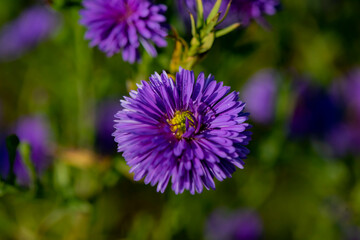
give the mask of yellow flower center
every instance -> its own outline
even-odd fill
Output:
[[[182,136],[186,131],[186,119],[188,119],[189,125],[193,127],[195,126],[193,114],[191,112],[187,111],[182,111],[184,112],[178,111],[176,111],[173,118],[166,121],[170,124],[171,128],[170,126],[171,131],[175,134],[177,138],[181,138]]]

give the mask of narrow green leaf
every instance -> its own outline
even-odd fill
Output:
[[[227,6],[224,16],[218,21],[217,25],[224,21],[227,16],[229,12],[232,1],[233,0],[230,0]]]
[[[222,0],[217,0],[214,5],[206,21],[208,23],[218,14]]]
[[[194,37],[196,37],[196,29],[194,17],[190,12],[191,29],[192,35]]]
[[[204,20],[203,5],[202,0],[197,0],[197,27],[200,28],[201,28],[204,22]]]
[[[215,33],[215,37],[217,38],[225,35],[229,33],[237,28],[242,24],[239,23],[235,23],[227,27],[216,32]]]
[[[35,167],[34,166],[30,156],[31,154],[31,148],[29,144],[24,142],[21,142],[19,145],[19,149],[18,147],[21,157],[22,161],[25,165],[29,173],[31,181],[32,179],[32,181],[37,178],[36,177]]]
[[[215,27],[217,22],[220,15],[220,13],[217,13],[213,19],[201,29],[200,36],[202,38],[206,37],[211,32],[214,30],[214,26]]]

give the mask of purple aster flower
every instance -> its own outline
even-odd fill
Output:
[[[19,120],[15,128],[15,132],[21,142],[29,143],[31,149],[31,153],[30,158],[35,168],[36,173],[40,176],[49,165],[50,161],[51,148],[49,145],[50,140],[50,136],[49,127],[47,121],[43,118],[39,116],[33,116],[31,117],[26,117]],[[22,158],[19,152],[17,152],[14,163],[14,171],[18,184],[25,186],[30,184],[30,176],[27,168],[23,162]],[[0,152],[2,152],[0,161],[1,161],[0,165],[2,169],[1,174],[3,178],[7,178],[10,166],[9,163],[8,154],[4,143],[2,149]]]
[[[205,239],[210,240],[253,240],[260,239],[262,232],[262,222],[260,217],[255,211],[247,209],[234,211],[234,212],[225,211],[220,209],[213,212],[207,221],[205,227]]]
[[[215,189],[214,177],[221,181],[229,177],[237,168],[243,168],[244,160],[249,152],[246,146],[250,139],[249,124],[245,123],[248,118],[248,114],[243,112],[245,104],[239,100],[239,92],[230,92],[230,87],[224,86],[222,82],[217,83],[211,74],[206,78],[201,72],[195,81],[194,72],[180,68],[175,81],[164,72],[160,75],[156,73],[150,77],[150,82],[142,81],[137,91],[130,91],[130,97],[126,97],[120,102],[123,109],[116,114],[115,126],[116,130],[113,135],[118,145],[118,151],[123,152],[123,156],[134,174],[134,179],[137,181],[145,177],[145,184],[157,185],[157,191],[164,192],[171,177],[172,187],[176,194],[181,193],[186,189],[193,194],[202,192],[203,186],[207,189]]]
[[[248,82],[243,89],[243,97],[247,105],[248,110],[251,112],[251,118],[255,121],[263,124],[267,124],[271,122],[274,118],[276,102],[277,90],[277,85],[276,81],[277,77],[277,73],[273,70],[267,69],[269,70],[263,70],[255,74]]]
[[[167,29],[165,26],[166,19],[164,13],[167,8],[165,5],[155,5],[146,0],[83,0],[84,9],[80,11],[81,18],[80,23],[88,28],[85,38],[91,40],[90,47],[98,46],[100,50],[106,53],[109,57],[116,53],[122,52],[122,56],[124,60],[133,63],[140,60],[139,48],[140,43],[151,56],[155,57],[157,53],[153,43],[159,47],[165,47],[167,43],[164,38],[167,36]]]
[[[360,128],[359,124],[360,120],[360,99],[359,95],[360,89],[360,69],[354,69],[341,79],[336,80],[331,88],[331,92],[333,96],[335,96],[336,100],[341,103],[342,108],[345,109],[345,114],[344,118],[341,123],[336,128],[331,131],[329,135],[327,140],[328,140],[335,154],[339,156],[344,155],[348,153],[355,154],[359,154],[360,152],[359,148],[360,144]]]
[[[243,26],[248,26],[253,19],[266,26],[266,22],[263,16],[266,15],[274,15],[280,7],[280,0],[232,0],[231,6],[228,14],[224,21],[219,27],[224,27],[237,22],[241,22]],[[196,0],[178,0],[177,3],[180,12],[183,17],[188,21],[189,17],[188,10],[194,15],[196,15]],[[204,12],[204,16],[206,19],[210,12],[216,1],[217,0],[204,0],[203,3]],[[221,13],[220,18],[222,18],[226,11],[229,0],[223,0],[220,7],[219,12]]]
[[[298,88],[297,98],[292,116],[290,122],[290,132],[292,136],[297,137],[309,137],[309,136],[322,139],[327,136],[330,132],[338,126],[342,120],[343,112],[339,103],[333,95],[332,95],[325,89],[307,82],[302,82]]]
[[[2,27],[0,31],[0,61],[6,61],[16,59],[32,48],[34,47],[54,34],[60,25],[60,18],[55,12],[48,8],[43,6],[36,6],[26,10],[15,20]]]

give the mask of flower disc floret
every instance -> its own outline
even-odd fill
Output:
[[[194,127],[194,123],[193,114],[189,111],[180,112],[182,111],[176,111],[173,118],[167,121],[170,124],[171,128],[170,126],[171,131],[175,134],[177,138],[181,138],[182,136],[185,132],[188,127],[188,125],[192,125],[190,126]]]
[[[250,139],[249,124],[245,122],[248,118],[248,114],[243,112],[245,104],[239,100],[239,92],[230,92],[230,87],[224,86],[222,82],[217,82],[211,74],[206,78],[201,72],[195,81],[194,72],[182,69],[176,74],[176,82],[164,72],[160,75],[156,73],[150,77],[150,82],[142,81],[137,91],[130,91],[130,97],[125,97],[121,102],[122,109],[115,116],[115,126],[116,130],[113,135],[118,145],[118,151],[123,152],[123,156],[134,174],[135,181],[143,179],[146,184],[157,185],[157,191],[164,192],[170,180],[172,187],[176,194],[181,193],[185,190],[189,190],[192,195],[196,192],[201,193],[204,187],[208,189],[215,189],[214,177],[220,181],[232,176],[237,167],[243,168],[244,160],[249,152],[246,146]]]

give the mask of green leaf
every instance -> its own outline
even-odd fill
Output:
[[[213,19],[206,25],[201,30],[201,32],[200,37],[202,38],[206,37],[209,33],[213,31],[215,26],[216,26],[216,24],[220,15],[220,13],[217,13]]]
[[[190,12],[191,29],[191,32],[193,37],[196,37],[197,33],[196,27],[195,25],[195,21],[193,16]]]
[[[22,161],[25,165],[28,170],[30,177],[31,181],[32,180],[36,179],[36,175],[35,168],[32,161],[30,156],[31,154],[31,148],[29,144],[24,142],[21,142],[18,148],[21,156]]]
[[[214,5],[209,15],[208,16],[207,21],[205,22],[209,23],[210,23],[210,22],[219,12],[220,6],[222,2],[222,0],[217,0]]]
[[[208,51],[209,51],[212,46],[215,39],[215,35],[214,32],[211,32],[211,33],[207,35],[207,36],[202,39],[203,41],[199,49],[199,53],[204,53]]]
[[[215,33],[215,37],[217,38],[225,35],[229,33],[237,28],[242,24],[239,23],[235,23],[227,27],[216,32]]]
[[[227,16],[230,9],[230,8],[232,1],[233,0],[230,0],[227,6],[224,16],[218,21],[216,25],[220,25],[219,24],[224,21]]]
[[[202,0],[197,0],[197,27],[200,28],[201,28],[204,22],[203,6]]]

